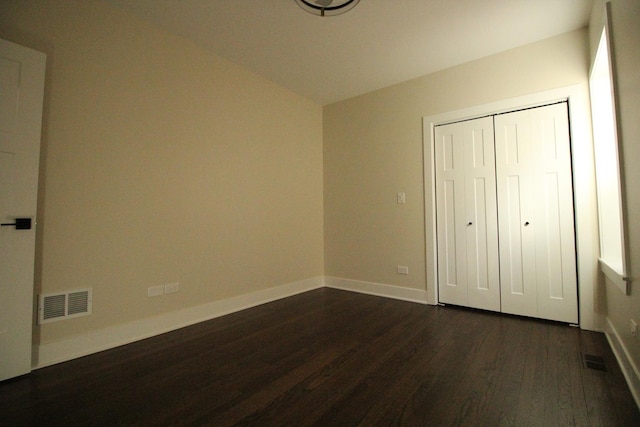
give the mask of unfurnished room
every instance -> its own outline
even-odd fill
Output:
[[[213,425],[299,426],[450,425],[640,426],[640,167],[640,0],[0,0],[0,425]]]

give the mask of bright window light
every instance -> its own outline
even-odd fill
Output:
[[[610,52],[606,25],[602,33],[590,77],[590,88],[597,185],[600,236],[600,263],[602,272],[619,287],[625,294],[628,293],[626,275],[624,222],[623,213],[623,203],[621,189],[621,183],[614,92]]]

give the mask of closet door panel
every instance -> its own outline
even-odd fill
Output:
[[[438,286],[440,302],[466,306],[468,302],[467,291],[466,236],[464,221],[464,160],[463,131],[461,123],[435,127],[436,198],[437,208],[436,210],[438,261]]]
[[[538,316],[542,318],[573,323],[578,323],[574,212],[573,207],[570,144],[567,104],[557,104],[531,110],[530,115],[532,139],[536,145],[538,154],[536,176],[539,186],[538,192],[539,198],[536,222],[542,224],[536,236],[536,256],[538,267]]]
[[[468,290],[468,306],[495,311],[500,311],[500,288],[497,225],[497,210],[493,121],[491,117],[463,122],[465,155],[465,189],[467,264]]]
[[[567,107],[563,103],[496,116],[496,170],[499,206],[500,250],[502,311],[504,312],[572,323],[577,323],[577,286],[570,148]]]
[[[438,126],[435,131],[436,186],[439,302],[497,311],[500,311],[496,196],[495,185],[495,165],[493,141],[493,122],[491,118],[483,118],[460,123]]]
[[[537,316],[537,310],[535,223],[531,215],[534,210],[531,198],[532,193],[536,191],[531,172],[531,159],[534,154],[531,144],[528,110],[495,116],[496,135],[495,139],[496,163],[496,180],[498,200],[498,213],[500,256],[501,300],[503,312],[528,316]]]

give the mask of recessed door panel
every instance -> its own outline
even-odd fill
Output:
[[[444,248],[446,268],[445,269],[445,283],[449,286],[458,286],[458,263],[456,235],[456,218],[455,195],[455,181],[450,180],[443,183],[444,215],[442,217],[444,234],[442,235]]]
[[[453,143],[454,134],[443,134],[440,142],[441,144],[441,149],[442,165],[443,171],[453,171],[455,167],[454,160],[454,148]]]
[[[489,290],[489,281],[487,265],[487,257],[488,255],[486,246],[487,234],[487,228],[486,207],[487,209],[486,180],[483,178],[477,178],[473,180],[473,192],[471,195],[473,198],[473,217],[476,223],[468,226],[468,256],[471,261],[469,267],[469,283],[478,290]]]
[[[542,291],[540,297],[547,298],[563,298],[562,276],[563,264],[561,226],[560,221],[559,202],[558,179],[557,173],[546,173],[543,178],[543,192],[544,202],[540,208],[544,210],[542,213],[545,224],[544,233],[540,236],[540,242],[541,248],[539,248],[544,257],[540,262],[538,273],[538,284],[546,288],[547,292]]]
[[[501,223],[501,228],[500,232],[501,240],[501,250],[503,254],[501,258],[503,286],[508,286],[510,294],[519,295],[524,295],[523,260],[521,218],[521,212],[520,203],[521,199],[520,180],[520,176],[509,176],[505,177],[506,183],[506,190],[503,196],[503,206],[500,208],[507,211],[505,216],[506,220]]]
[[[20,82],[20,63],[11,59],[4,57],[0,57],[0,94],[3,94],[0,97],[0,131],[11,132],[16,128],[16,123],[17,119]]]
[[[497,130],[501,130],[501,142],[502,144],[501,149],[496,151],[496,155],[498,155],[498,162],[505,166],[517,166],[520,162],[520,152],[521,148],[519,144],[522,144],[523,140],[518,139],[517,130],[517,124],[509,122],[503,123],[501,121],[502,128]]]

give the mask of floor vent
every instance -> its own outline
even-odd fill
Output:
[[[92,306],[92,289],[88,288],[49,294],[41,294],[39,298],[39,305],[38,314],[39,324],[47,323],[91,314]]]
[[[583,357],[583,361],[585,368],[592,369],[604,372],[607,372],[606,366],[603,358],[599,356],[584,354]]]

